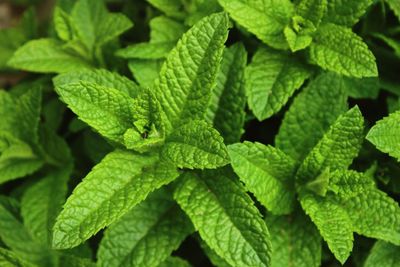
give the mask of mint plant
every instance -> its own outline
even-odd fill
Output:
[[[400,246],[399,166],[400,152],[400,89],[396,66],[400,65],[399,6],[396,1],[281,0],[171,0],[123,1],[83,0],[46,2],[17,0],[6,4],[8,8],[22,14],[16,22],[0,30],[0,109],[0,266],[42,267],[140,266],[165,267],[216,266],[304,267],[333,266],[369,267],[394,267],[398,265]]]

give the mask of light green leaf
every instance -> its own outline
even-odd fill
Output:
[[[366,138],[373,144],[382,152],[387,153],[391,156],[397,158],[395,159],[400,160],[400,129],[399,125],[400,121],[400,111],[395,111],[397,112],[392,113],[388,116],[377,122],[370,130]]]
[[[212,95],[206,115],[206,120],[213,125],[222,135],[226,144],[234,143],[239,141],[241,136],[244,131],[243,129],[245,116],[245,108],[246,100],[244,84],[244,72],[247,60],[247,54],[243,44],[236,44],[224,50],[223,58],[221,63],[221,67],[218,74],[216,84],[212,91]]]
[[[352,1],[332,0],[328,0],[328,6],[326,14],[323,20],[327,22],[336,24],[350,27],[354,25],[366,11],[369,6],[374,3],[374,0],[362,0]]]
[[[313,34],[316,30],[314,24],[310,21],[299,16],[294,16],[290,24],[285,27],[284,32],[285,37],[292,52],[295,52],[307,48],[311,43],[313,38]]]
[[[326,11],[327,7],[327,2],[330,0],[300,0],[296,7],[296,14],[307,20],[311,21],[314,25],[316,27],[318,27]]]
[[[67,190],[67,183],[71,172],[71,168],[66,166],[64,169],[58,170],[54,170],[45,177],[29,187],[24,193],[21,202],[21,212],[24,222],[24,224],[35,239],[40,242],[45,246],[51,246],[51,234],[54,223],[57,216],[61,210],[62,204],[64,203]]]
[[[164,16],[160,16],[152,19],[149,24],[151,29],[150,34],[150,42],[152,43],[169,42],[173,41],[177,42],[181,37],[187,29],[183,24],[176,21],[168,17]]]
[[[211,89],[214,84],[218,69],[222,58],[223,46],[227,38],[229,20],[226,14],[222,13],[218,13],[203,19],[194,25],[189,31],[185,33],[176,46],[170,53],[161,70],[159,77],[155,83],[155,93],[167,118],[166,123],[167,132],[169,132],[175,127],[182,123],[183,120],[192,119],[203,119],[211,94]]]
[[[231,267],[231,266],[213,250],[199,237],[197,241],[198,241],[204,253],[205,253],[212,264],[217,267]]]
[[[181,0],[147,0],[147,2],[148,2],[155,7],[166,14],[166,15],[171,17],[182,18],[186,15],[182,11],[183,7],[182,2]]]
[[[169,257],[169,258],[159,265],[157,266],[160,267],[191,267],[192,265],[185,260],[182,259],[178,257],[172,256]]]
[[[400,261],[400,247],[383,241],[377,241],[373,247],[372,248],[364,264],[364,267],[377,267],[375,266],[384,267],[396,267]]]
[[[224,144],[223,139],[217,131],[204,121],[198,120],[193,120],[179,127],[168,137],[161,153],[164,159],[171,161],[176,166],[180,168],[199,169],[212,169],[223,166],[229,163],[229,158],[227,150]]]
[[[328,23],[321,26],[319,28],[313,39],[309,52],[311,61],[324,69],[348,76],[359,78],[366,77],[374,77],[378,76],[378,72],[374,56],[362,39],[347,28],[333,24]]]
[[[311,221],[301,212],[298,211],[293,214],[288,216],[267,216],[266,222],[271,234],[271,241],[273,249],[271,257],[271,267],[293,266],[300,267],[317,267],[321,266],[321,237],[318,231]]]
[[[290,21],[290,19],[293,15],[294,11],[294,7],[290,0],[286,0],[219,0],[220,5],[224,8],[235,21],[242,26],[255,35],[266,44],[277,49],[286,49],[288,46],[283,33],[284,28]]]
[[[333,171],[340,169],[347,169],[357,155],[363,141],[364,121],[361,112],[357,106],[355,106],[347,112],[339,117],[315,147],[311,151],[305,159],[299,169],[297,175],[297,180],[301,183],[313,180],[326,169]]]
[[[109,153],[98,165],[96,165],[92,170],[74,190],[72,194],[67,200],[61,213],[58,217],[54,227],[53,242],[53,247],[62,249],[75,247],[96,233],[101,229],[116,221],[137,204],[146,198],[148,194],[161,186],[170,182],[178,176],[177,170],[161,162],[158,156],[150,154],[142,155],[120,150]],[[118,201],[123,198],[125,201]]]
[[[34,265],[20,259],[19,258],[15,253],[10,250],[4,249],[5,248],[0,248],[0,266],[5,267],[35,267]]]
[[[110,226],[105,232],[104,238],[102,239],[98,253],[98,266],[112,267],[127,266],[157,266],[168,258],[168,257],[192,231],[192,225],[186,216],[175,203],[166,190],[160,189],[152,194],[144,201],[135,207],[125,215],[118,221]]]
[[[101,22],[97,29],[96,37],[96,41],[95,45],[100,46],[107,43],[111,41],[120,35],[125,32],[133,26],[133,24],[128,17],[121,13],[115,14],[109,13]]]
[[[56,6],[54,10],[53,19],[55,29],[59,38],[64,41],[68,41],[72,40],[74,36],[74,32],[71,24],[70,17],[67,13],[60,8],[60,7]]]
[[[59,263],[59,267],[96,267],[96,263],[94,263],[91,259],[78,257],[73,255],[61,254],[60,256]]]
[[[258,200],[270,211],[275,214],[287,214],[292,211],[295,199],[294,179],[296,168],[296,163],[289,157],[281,151],[270,146],[266,146],[260,143],[255,143],[246,142],[230,145],[228,148],[232,166],[234,170],[238,175],[249,191],[253,193]]]
[[[62,101],[66,103],[71,110],[78,115],[80,119],[88,124],[105,137],[115,142],[123,143],[123,135],[127,130],[133,126],[133,115],[134,101],[124,92],[115,88],[115,86],[111,87],[105,86],[98,83],[94,83],[90,80],[73,80],[68,83],[64,83],[64,80],[69,80],[70,74],[64,78],[62,76],[54,78],[55,90],[60,96]]]
[[[146,87],[152,87],[155,81],[158,77],[159,73],[164,62],[164,60],[163,59],[153,60],[147,60],[136,59],[132,60],[129,60],[128,65],[129,68],[136,80],[141,86]]]
[[[259,212],[240,184],[232,178],[231,172],[215,171],[210,171],[202,174],[201,177],[193,173],[187,173],[182,177],[175,193],[175,198],[184,211],[187,213],[202,238],[216,253],[234,267],[257,266],[270,266],[270,261],[271,245],[269,241],[269,232]]]
[[[353,247],[353,235],[352,222],[347,213],[330,195],[325,198],[319,197],[309,193],[300,193],[300,202],[303,208],[306,213],[317,227],[322,237],[327,243],[329,248],[337,259],[343,264],[349,256]]]
[[[119,73],[112,72],[102,69],[98,69],[96,70],[85,70],[67,73],[60,75],[53,79],[55,87],[67,86],[71,84],[79,84],[83,81],[84,82],[93,84],[99,86],[116,89],[134,98],[138,95],[141,90],[137,84],[124,76],[117,74]]]
[[[160,59],[166,57],[171,50],[176,46],[176,42],[160,42],[156,43],[140,43],[131,45],[123,49],[117,50],[116,55],[122,58],[129,59],[135,58],[138,59]]]
[[[305,80],[309,77],[310,73],[308,69],[293,57],[286,53],[272,50],[262,46],[255,54],[251,62],[246,69],[246,91],[249,106],[258,120],[263,120],[271,116],[280,110],[286,103],[292,94],[302,85]]]
[[[8,63],[9,66],[15,68],[33,72],[48,73],[63,73],[80,69],[86,69],[91,68],[89,63],[75,55],[64,50],[61,43],[52,39],[39,39],[30,41],[18,49]]]
[[[25,260],[38,265],[39,266],[53,266],[55,259],[50,250],[39,242],[36,241],[30,234],[19,219],[19,206],[17,202],[10,198],[2,197],[0,199],[0,237],[3,243],[12,250],[19,259]]]
[[[329,128],[329,127],[337,118],[341,114],[347,110],[347,98],[343,83],[338,76],[332,73],[324,73],[313,79],[304,90],[297,95],[284,117],[277,136],[275,138],[276,147],[280,149],[294,159],[301,161],[318,142]]]

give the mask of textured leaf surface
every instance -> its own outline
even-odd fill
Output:
[[[133,126],[133,109],[134,103],[132,99],[126,94],[117,89],[101,86],[95,83],[84,81],[80,81],[64,84],[58,84],[56,79],[56,85],[55,89],[60,96],[62,101],[66,103],[71,110],[78,115],[80,119],[88,124],[105,137],[116,142],[123,143],[123,135],[125,131]]]
[[[331,198],[323,198],[307,193],[301,195],[300,201],[303,208],[317,227],[322,237],[327,243],[329,248],[338,260],[343,264],[349,256],[353,246],[353,234],[352,223],[346,211]]]
[[[257,36],[262,41],[270,46],[279,49],[284,49],[288,47],[283,32],[284,27],[288,24],[294,11],[293,4],[288,0],[218,0],[221,5],[235,21]]]
[[[266,222],[271,234],[271,241],[273,249],[271,259],[271,267],[293,266],[300,267],[319,267],[321,264],[321,238],[319,232],[310,220],[303,213],[297,212],[296,213],[288,216],[267,216]]]
[[[205,122],[200,120],[194,120],[177,128],[167,139],[162,151],[163,158],[170,160],[179,168],[197,168],[201,169],[208,168],[215,168],[229,164],[229,158],[227,150],[224,144],[223,139],[215,129]]]
[[[365,262],[364,267],[374,267],[378,266],[383,267],[396,267],[400,261],[400,247],[383,241],[377,241],[371,250]]]
[[[201,177],[193,173],[188,173],[181,177],[181,182],[175,192],[175,198],[180,206],[188,215],[204,241],[221,257],[233,266],[269,266],[270,260],[271,246],[269,240],[269,233],[266,226],[254,204],[239,183],[229,177],[233,174],[218,171],[211,171],[203,174]]]
[[[98,266],[116,267],[117,266],[157,266],[169,257],[172,251],[176,249],[187,235],[191,233],[192,229],[192,225],[186,216],[174,202],[165,190],[161,189],[152,194],[144,201],[135,207],[125,215],[117,222],[110,226],[106,231],[98,252]]]
[[[96,233],[101,229],[117,220],[133,207],[144,199],[151,192],[175,179],[178,175],[177,171],[173,168],[167,166],[160,162],[158,156],[152,155],[139,155],[128,151],[116,150],[108,155],[97,165],[91,171],[75,189],[65,204],[63,210],[59,216],[54,227],[53,242],[53,246],[57,248],[70,248],[78,245]],[[123,198],[125,201],[118,201]]]
[[[206,120],[214,125],[214,126],[224,138],[225,143],[228,144],[238,142],[244,130],[243,130],[245,115],[245,111],[244,110],[246,102],[244,83],[244,72],[247,60],[247,54],[244,46],[240,44],[236,44],[224,50],[223,58],[221,63],[221,67],[218,74],[216,84],[212,91],[212,95],[206,115]]]
[[[329,128],[332,123],[336,120],[338,116],[347,110],[347,97],[341,79],[336,75],[332,73],[326,73],[320,75],[311,81],[307,87],[296,97],[285,115],[279,130],[278,134],[275,138],[276,147],[282,150],[293,158],[301,161],[318,142]]]
[[[363,140],[364,120],[358,107],[356,106],[347,112],[339,117],[315,147],[310,152],[298,170],[297,177],[302,182],[310,179],[314,179],[326,169],[333,171],[339,169],[347,169],[355,157],[357,156]]]
[[[192,265],[185,260],[178,257],[171,256],[161,264],[157,267],[191,267]]]
[[[255,143],[245,142],[231,145],[228,148],[232,166],[234,170],[238,175],[249,191],[253,193],[258,200],[274,214],[286,214],[291,212],[295,200],[294,177],[296,169],[296,165],[293,160],[281,151],[270,146],[266,146],[260,143]]]
[[[67,183],[71,171],[70,167],[66,166],[65,169],[59,170],[55,170],[27,189],[22,198],[21,203],[21,214],[24,220],[24,224],[35,239],[41,242],[46,246],[51,246],[51,234],[54,223],[57,216],[61,210],[62,204],[64,203],[67,190]]]
[[[86,83],[90,83],[94,85],[109,88],[115,89],[132,97],[136,97],[140,91],[139,86],[134,82],[125,77],[113,72],[108,71],[103,69],[99,69],[95,70],[85,70],[70,72],[65,74],[59,75],[53,79],[53,82],[56,87],[66,86],[74,84],[80,84],[82,81]]]
[[[317,27],[321,21],[324,15],[327,8],[327,4],[329,0],[301,0],[296,7],[296,14],[297,14],[303,18],[306,19],[310,21]]]
[[[92,68],[89,63],[78,57],[63,50],[62,48],[62,44],[55,40],[51,39],[40,39],[38,40],[34,40],[27,43],[18,49],[8,63],[8,65],[14,68],[28,71],[46,73],[63,73],[80,69]]]
[[[324,22],[328,22],[336,24],[350,27],[354,25],[366,11],[369,6],[375,1],[371,0],[346,1],[339,0],[328,0],[328,6],[326,14],[324,18]]]
[[[366,138],[380,150],[385,153],[387,153],[391,156],[396,158],[396,159],[400,160],[400,111],[392,113],[387,117],[377,122],[370,130]]]
[[[155,91],[167,118],[167,129],[170,130],[187,118],[198,119],[203,118],[211,95],[211,90],[214,83],[222,56],[223,48],[227,37],[229,22],[227,15],[223,13],[218,13],[203,19],[197,23],[187,32],[182,37],[175,48],[169,54],[162,68],[158,79],[155,84]]]
[[[362,39],[347,28],[333,24],[328,23],[320,27],[311,44],[309,52],[311,61],[312,61],[324,69],[348,76],[360,78],[365,77],[373,77],[378,76],[378,72],[374,56]]]
[[[342,76],[347,93],[350,97],[355,98],[368,98],[375,99],[378,97],[380,88],[379,83],[379,79],[374,77],[375,78],[362,78],[360,79]]]
[[[249,106],[258,120],[263,120],[271,116],[280,110],[286,103],[292,94],[300,87],[310,74],[306,67],[299,62],[294,58],[283,52],[279,52],[264,48],[260,48],[253,57],[252,61],[246,69],[246,91]]]
[[[0,266],[7,267],[33,267],[35,266],[25,261],[19,259],[17,255],[13,252],[9,250],[2,248],[0,248]]]

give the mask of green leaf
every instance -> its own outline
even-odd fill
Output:
[[[150,43],[170,42],[172,41],[177,42],[181,37],[187,29],[183,24],[176,21],[168,17],[164,16],[160,16],[152,19],[149,23],[151,31],[150,32]]]
[[[2,248],[0,248],[0,266],[7,267],[35,267],[34,265],[20,259],[18,257],[15,253],[9,250]]]
[[[330,250],[339,261],[343,264],[349,256],[353,247],[353,235],[352,222],[347,213],[341,206],[337,204],[335,200],[329,197],[323,198],[308,193],[300,194],[300,202],[303,208],[306,213],[317,227],[322,237],[327,243]]]
[[[318,27],[326,11],[327,7],[327,2],[331,0],[300,0],[296,7],[296,14],[307,20],[311,21],[314,25],[316,27]]]
[[[33,72],[46,73],[63,73],[80,69],[86,69],[91,68],[90,64],[76,55],[70,53],[63,49],[61,43],[52,39],[39,39],[30,41],[18,49],[13,56],[8,62],[8,66],[15,68]]]
[[[336,24],[350,27],[354,25],[362,16],[366,11],[369,6],[374,3],[374,0],[364,0],[352,1],[332,0],[328,0],[328,6],[326,14],[323,20],[327,22]]]
[[[48,175],[32,185],[25,191],[21,201],[21,212],[24,222],[24,224],[35,239],[39,241],[45,246],[51,246],[51,235],[53,226],[56,218],[59,213],[64,202],[67,191],[67,183],[72,168],[66,166],[64,169],[51,171]]]
[[[378,76],[378,72],[374,56],[362,39],[347,28],[333,24],[328,23],[321,26],[315,35],[309,51],[311,61],[324,69],[348,76],[359,78],[366,77],[374,77]]]
[[[269,232],[259,212],[250,198],[245,192],[241,185],[232,176],[231,172],[217,171],[204,172],[201,176],[193,173],[187,173],[182,176],[174,195],[178,203],[188,215],[204,241],[221,257],[234,267],[239,266],[243,267],[248,266],[270,266],[270,261],[271,245],[269,239]]]
[[[400,20],[400,3],[398,1],[394,0],[385,0],[385,1],[393,11],[399,20]]]
[[[223,166],[229,163],[229,158],[227,150],[224,144],[223,139],[217,131],[204,121],[200,120],[193,120],[179,127],[168,137],[161,153],[164,159],[171,161],[176,166],[180,168],[199,169],[211,169]]]
[[[262,46],[255,54],[251,62],[246,69],[246,90],[249,106],[258,120],[263,120],[268,118],[280,110],[292,95],[304,82],[310,76],[310,71],[293,57],[286,53],[272,50]]]
[[[1,196],[0,199],[0,237],[3,243],[13,251],[18,258],[38,265],[39,266],[53,266],[55,263],[55,259],[50,250],[32,237],[27,228],[25,228],[19,218],[19,205],[15,200]]]
[[[163,12],[168,16],[179,18],[183,18],[185,15],[182,11],[183,7],[182,2],[181,0],[147,0],[149,3],[158,9]]]
[[[361,112],[357,106],[355,106],[347,112],[339,117],[315,147],[311,151],[305,159],[299,169],[297,174],[297,178],[301,184],[302,183],[317,178],[324,170],[328,168],[332,171],[340,169],[347,169],[359,152],[364,136],[364,121]]]
[[[216,254],[217,253],[213,250],[199,237],[197,241],[198,241],[203,251],[214,266],[219,267],[231,267],[225,260]]]
[[[395,111],[397,112],[392,113],[388,116],[377,122],[370,130],[366,138],[373,144],[382,152],[387,153],[391,156],[397,158],[395,159],[400,160],[400,129],[399,125],[400,119],[400,111]]]
[[[67,200],[61,213],[58,217],[54,227],[53,242],[53,248],[63,249],[75,247],[96,233],[101,229],[109,225],[120,218],[137,204],[146,198],[148,194],[161,186],[170,182],[178,176],[176,169],[162,163],[157,155],[147,154],[142,155],[120,150],[109,153],[98,165],[96,165],[92,170],[74,190],[72,194]]]
[[[176,42],[163,42],[153,43],[140,43],[131,45],[123,49],[117,50],[116,55],[122,58],[129,59],[135,58],[140,59],[158,59],[166,57],[171,50],[176,46]]]
[[[168,258],[168,257],[192,231],[192,225],[186,216],[174,202],[166,190],[161,189],[152,194],[144,201],[135,207],[125,215],[117,222],[113,224],[105,231],[105,235],[101,242],[98,254],[98,266],[116,267],[121,266],[157,266]]]
[[[321,266],[321,237],[318,231],[311,221],[301,212],[297,211],[293,215],[285,216],[267,216],[266,221],[268,227],[270,231],[272,247],[273,247],[271,258],[271,267],[293,266],[300,267],[317,267]]]
[[[62,101],[66,103],[71,110],[78,115],[80,119],[88,124],[105,137],[115,142],[123,143],[123,135],[127,130],[133,126],[133,113],[134,101],[124,91],[117,89],[118,85],[110,87],[106,84],[102,84],[102,80],[98,83],[94,82],[90,79],[86,80],[80,80],[70,79],[71,75],[67,73],[67,76],[59,76],[54,79],[55,89],[60,96]]]
[[[281,151],[270,146],[266,146],[260,143],[255,143],[246,142],[229,145],[228,149],[233,169],[238,175],[248,190],[254,194],[257,199],[271,212],[275,214],[287,214],[292,211],[295,199],[294,177],[296,169],[296,163],[289,157]]]
[[[54,10],[53,19],[54,24],[57,34],[61,40],[65,41],[69,41],[73,39],[74,35],[74,31],[71,24],[71,20],[69,15],[59,7],[56,6]]]
[[[375,99],[378,97],[380,88],[379,83],[379,79],[377,78],[362,78],[360,79],[347,77],[343,76],[342,78],[348,95],[353,98],[368,98]]]
[[[247,60],[247,54],[243,44],[236,44],[224,50],[223,58],[221,63],[221,67],[218,74],[216,84],[212,91],[212,95],[206,115],[206,120],[214,125],[214,126],[224,138],[226,144],[234,143],[239,141],[241,136],[244,131],[243,129],[245,116],[245,112],[244,110],[246,102],[244,83],[244,72]]]
[[[372,248],[364,264],[364,267],[374,267],[378,266],[383,267],[396,267],[400,261],[400,247],[383,241],[377,241],[373,247]]]
[[[125,16],[126,15],[109,13],[105,6],[103,0],[78,0],[74,6],[71,13],[71,19],[78,37],[90,51],[93,51],[95,45],[98,47],[112,40],[133,26],[132,22]]]
[[[155,81],[158,77],[159,73],[164,62],[164,60],[163,59],[153,60],[147,60],[136,59],[132,60],[129,60],[128,65],[129,68],[136,80],[141,86],[146,87],[152,87]]]
[[[289,22],[294,12],[294,7],[290,0],[285,0],[277,1],[271,0],[219,0],[220,5],[224,8],[235,21],[242,26],[255,35],[266,44],[277,49],[286,49],[288,46],[283,33],[284,28]]]
[[[96,86],[100,86],[115,89],[132,97],[133,98],[137,96],[141,90],[138,85],[134,82],[123,76],[117,73],[108,71],[103,69],[98,69],[96,70],[85,70],[67,73],[60,75],[53,79],[55,87],[67,86],[71,84],[79,84],[83,81],[84,82],[95,84]]]
[[[343,83],[338,76],[332,73],[325,73],[318,76],[310,82],[306,88],[297,95],[284,117],[277,136],[275,138],[276,147],[280,149],[294,159],[301,161],[319,141],[332,123],[336,120],[338,116],[347,110],[347,98]]]
[[[182,259],[178,257],[172,256],[168,258],[164,262],[157,266],[158,267],[191,267],[192,265],[185,260]]]
[[[159,77],[155,83],[155,93],[159,100],[166,117],[166,124],[167,132],[169,132],[175,127],[182,123],[183,120],[192,119],[203,119],[211,94],[211,90],[215,81],[228,31],[229,21],[227,15],[223,13],[218,13],[203,19],[194,25],[189,31],[185,33],[176,46],[170,53],[161,70]]]

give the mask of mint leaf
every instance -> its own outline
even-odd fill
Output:
[[[185,33],[176,46],[170,53],[162,68],[158,79],[155,84],[155,93],[161,103],[162,109],[166,116],[166,128],[168,133],[184,120],[190,119],[203,119],[206,110],[222,56],[223,48],[227,37],[229,22],[227,15],[223,13],[218,13],[203,19],[194,25],[189,31]]]
[[[375,99],[378,97],[380,88],[379,83],[379,79],[375,78],[362,78],[360,79],[348,77],[343,76],[342,78],[348,95],[353,98],[368,98]]]
[[[396,159],[400,160],[400,147],[398,141],[400,137],[400,130],[398,126],[400,119],[400,111],[392,113],[388,116],[377,122],[370,130],[366,138],[380,150],[385,153],[387,153],[391,156],[396,158]]]
[[[69,41],[73,39],[74,37],[74,30],[71,24],[71,19],[69,15],[59,7],[56,6],[54,10],[53,20],[56,32],[60,39],[64,41]]]
[[[291,21],[290,25],[286,26],[284,30],[284,34],[287,41],[292,52],[295,52],[307,48],[311,43],[313,38],[313,34],[316,30],[314,24],[310,21],[299,16],[294,16]]]
[[[86,69],[91,68],[90,63],[71,53],[62,48],[62,43],[52,39],[39,39],[30,41],[18,49],[13,56],[7,63],[11,67],[28,71],[44,73],[63,73],[80,69]]]
[[[296,211],[293,215],[285,216],[267,216],[266,222],[271,234],[271,242],[273,248],[271,258],[271,267],[291,266],[306,267],[319,267],[321,264],[321,238],[319,232],[309,219],[301,212]]]
[[[393,11],[400,21],[400,3],[395,0],[387,0],[385,1]]]
[[[265,48],[260,48],[255,54],[251,62],[246,69],[246,90],[249,106],[258,120],[263,120],[270,117],[281,109],[292,95],[304,82],[308,78],[310,74],[309,70],[300,62],[285,52],[280,52]]]
[[[182,11],[182,1],[178,0],[147,0],[147,2],[148,2],[155,7],[169,16],[174,17],[180,18],[184,16],[184,14]]]
[[[62,82],[67,78],[59,78],[62,79],[59,83],[57,78],[54,79],[55,89],[60,96],[62,101],[66,103],[71,110],[78,115],[80,119],[88,124],[105,137],[115,142],[123,144],[123,135],[125,131],[133,126],[133,112],[134,102],[126,93],[113,87],[109,87],[88,81],[79,80],[68,83]],[[71,74],[67,74],[69,78]]]
[[[173,168],[161,162],[157,155],[149,154],[141,155],[126,151],[119,150],[110,153],[97,165],[92,170],[74,190],[72,194],[67,200],[61,213],[58,217],[54,227],[53,242],[53,247],[62,249],[75,247],[96,233],[101,229],[116,221],[137,204],[147,197],[148,194],[161,186],[170,182],[178,176],[178,172]],[[125,199],[123,203],[119,202],[121,198]]]
[[[243,44],[236,44],[224,50],[223,58],[221,63],[221,67],[217,76],[216,84],[212,91],[212,95],[206,115],[206,120],[212,124],[220,133],[224,137],[224,141],[226,144],[238,142],[244,130],[243,130],[245,115],[244,109],[246,102],[244,83],[244,72],[247,60],[247,54]]]
[[[399,250],[400,252],[400,247],[383,241],[377,241],[373,247],[372,248],[364,264],[364,267],[373,267],[377,266],[386,267],[395,267],[400,261],[400,257]]]
[[[204,121],[198,120],[193,120],[179,127],[167,138],[162,150],[162,157],[172,162],[176,166],[180,168],[187,168],[192,169],[196,168],[203,169],[215,168],[223,166],[229,163],[229,159],[227,150],[224,144],[223,139],[217,131]]]
[[[356,106],[347,112],[339,117],[333,124],[328,131],[311,151],[304,160],[297,173],[297,178],[301,184],[304,180],[317,178],[324,170],[328,168],[332,171],[340,169],[347,169],[357,155],[362,143],[364,135],[364,120],[358,107]]]
[[[152,87],[155,81],[158,77],[159,73],[164,62],[164,59],[151,60],[141,59],[132,59],[134,60],[129,60],[128,65],[129,68],[136,80],[141,86],[146,87]]]
[[[176,44],[175,42],[163,42],[153,43],[143,43],[135,44],[126,48],[118,50],[116,53],[117,56],[128,59],[132,58],[143,59],[158,59],[166,57],[172,48],[174,48]]]
[[[277,1],[269,0],[252,0],[248,1],[242,0],[219,0],[220,4],[231,17],[239,24],[255,35],[266,44],[277,49],[287,49],[287,43],[283,34],[283,29],[289,22],[294,12],[294,5],[288,0]]]
[[[152,194],[144,201],[135,207],[105,231],[105,237],[102,239],[98,253],[98,266],[157,266],[165,260],[166,260],[173,250],[177,249],[180,244],[192,230],[192,225],[186,216],[174,202],[166,190],[160,189]]]
[[[296,14],[309,21],[312,22],[315,27],[318,27],[326,11],[328,2],[329,0],[300,0],[296,7]]]
[[[175,192],[174,196],[178,203],[189,217],[205,242],[221,257],[233,266],[269,266],[270,262],[271,245],[269,241],[269,233],[265,224],[253,203],[240,184],[232,178],[231,172],[217,171],[210,171],[204,173],[200,176],[194,173],[187,173],[181,177],[180,182]]]
[[[324,22],[327,22],[351,27],[355,24],[366,11],[369,6],[375,1],[371,0],[367,0],[349,1],[344,2],[340,0],[328,0],[328,6],[326,14],[324,18]]]
[[[280,149],[294,159],[301,161],[319,141],[330,126],[337,118],[341,114],[347,110],[347,98],[343,83],[339,76],[332,73],[325,73],[318,76],[311,81],[306,88],[297,95],[284,117],[278,133],[275,138],[276,147]]]
[[[333,24],[328,23],[321,26],[316,34],[310,47],[309,53],[311,61],[324,69],[348,76],[359,78],[366,77],[373,77],[378,76],[378,72],[374,56],[362,39],[347,28]]]
[[[190,265],[187,261],[182,259],[178,257],[176,257],[172,256],[166,259],[163,263],[158,266],[159,267],[170,267],[172,266],[177,267],[190,267],[193,265]]]
[[[62,204],[64,203],[67,190],[67,183],[71,170],[70,166],[65,168],[65,169],[52,171],[45,177],[27,189],[23,195],[21,202],[21,212],[24,222],[24,224],[35,239],[39,241],[46,246],[51,246],[51,234],[53,225],[58,214],[61,210]]]
[[[270,146],[266,146],[259,143],[245,142],[241,144],[235,144],[228,146],[228,149],[233,169],[238,175],[249,191],[253,193],[258,200],[272,213],[277,214],[287,214],[291,212],[293,208],[295,198],[294,179],[293,179],[296,169],[296,165],[293,160],[281,151]]]
[[[20,260],[17,255],[13,252],[9,250],[2,248],[0,248],[0,265],[6,267],[34,267],[34,265],[29,263],[26,261]]]

